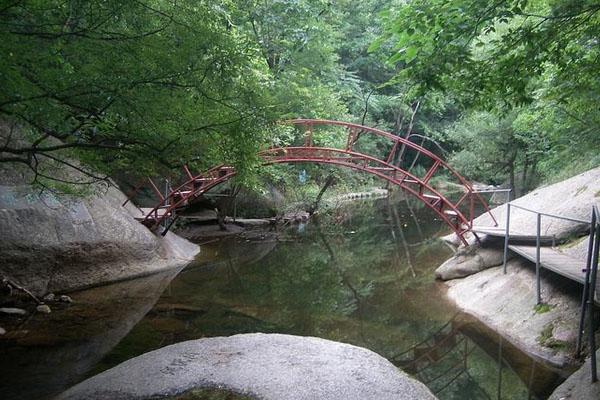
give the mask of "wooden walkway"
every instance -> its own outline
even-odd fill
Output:
[[[504,239],[504,252],[503,256],[504,274],[506,270],[509,250],[536,264],[536,287],[537,303],[542,304],[540,271],[544,268],[583,286],[583,291],[575,356],[580,357],[583,348],[584,332],[588,337],[591,361],[591,384],[598,382],[596,359],[596,341],[595,337],[596,327],[594,312],[594,308],[600,304],[600,281],[597,277],[600,246],[600,210],[597,205],[592,205],[591,221],[538,211],[508,202],[506,206],[506,223],[505,228],[481,226],[471,226],[470,230],[476,235],[480,233],[495,237]],[[542,240],[549,238],[541,236],[542,218],[551,218],[568,221],[589,226],[589,239],[587,255],[585,260],[572,257],[557,250],[554,241],[544,247]],[[510,218],[512,207],[536,215],[536,236],[513,232],[510,228]],[[586,312],[589,326],[585,329],[586,317]]]
[[[551,248],[545,247],[540,247],[540,265],[541,267],[552,271],[562,276],[584,285],[585,279],[586,261],[571,257]],[[509,249],[523,257],[535,263],[536,261],[536,246],[509,245]]]
[[[546,247],[540,247],[540,267],[551,271],[568,279],[579,283],[583,285],[585,281],[586,271],[586,261],[571,257],[552,248]],[[528,260],[534,263],[536,262],[536,246],[509,245],[509,249]],[[600,279],[596,281],[595,304],[600,305]]]
[[[583,285],[585,281],[586,271],[586,260],[578,259],[565,254],[551,247],[540,247],[540,267],[551,271],[568,279]],[[536,235],[529,235],[511,231],[508,242],[516,244],[509,244],[508,248],[520,256],[536,264],[537,249],[535,244],[536,240]],[[504,228],[496,227],[480,227],[474,226],[472,231],[477,233],[484,234],[495,237],[504,238],[506,233]],[[541,246],[550,244],[554,241],[554,237],[550,236],[540,236],[540,242]],[[600,279],[596,281],[595,303],[600,306]],[[533,243],[533,245],[520,244],[522,243]]]

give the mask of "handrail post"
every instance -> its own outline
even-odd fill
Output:
[[[507,272],[508,250],[509,241],[510,223],[510,214],[511,206],[510,201],[508,204],[507,202],[506,217],[506,223],[505,240],[504,244],[503,263],[503,271],[505,275]]]
[[[470,225],[469,228],[473,229],[474,213],[474,202],[473,193],[470,189],[469,192],[470,210],[469,208],[470,216],[469,215],[470,222],[469,220]]]
[[[579,357],[581,353],[583,341],[583,335],[587,305],[587,300],[589,288],[594,247],[597,215],[594,209],[592,209],[592,214],[590,226],[590,230],[586,266],[586,272],[584,282],[584,287],[582,296],[580,318],[579,323],[578,334],[576,344],[576,356]]]
[[[165,215],[163,219],[163,227],[167,228],[166,227],[168,224],[168,220],[169,218],[167,214],[168,209],[170,205],[169,203],[170,197],[170,186],[169,179],[165,178],[165,205],[164,203],[165,209]]]
[[[589,322],[589,330],[588,334],[589,340],[589,345],[591,356],[591,379],[592,383],[598,382],[596,356],[594,305],[596,284],[600,247],[600,226],[596,222],[595,229],[595,233],[594,248],[592,262],[592,268],[588,298]]]
[[[541,291],[540,270],[540,251],[541,239],[541,219],[542,215],[539,213],[537,213],[536,239],[536,282],[537,304],[541,304]]]

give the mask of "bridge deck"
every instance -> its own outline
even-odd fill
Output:
[[[140,208],[141,212],[142,210],[142,215],[136,216],[134,216],[135,219],[139,221],[143,221],[147,217],[149,213],[151,213],[153,209],[151,208]],[[166,213],[166,208],[159,208],[156,212],[157,216],[160,217],[164,216]]]

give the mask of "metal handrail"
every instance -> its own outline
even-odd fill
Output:
[[[584,224],[589,226],[589,241],[585,272],[584,287],[582,297],[581,310],[576,348],[576,353],[578,357],[581,353],[586,309],[589,313],[588,339],[591,356],[591,380],[593,384],[598,381],[596,360],[595,323],[594,312],[596,284],[598,277],[598,268],[600,248],[600,211],[596,205],[592,205],[592,213],[590,221],[583,220],[534,210],[514,204],[507,203],[506,220],[506,226],[504,248],[504,271],[505,275],[507,271],[508,248],[510,237],[510,216],[512,207],[536,214],[536,282],[537,304],[541,304],[541,281],[540,276],[541,220],[543,216]]]
[[[538,211],[508,202],[507,205],[505,235],[503,261],[503,268],[505,275],[507,272],[508,248],[510,237],[510,223],[511,209],[512,207],[536,214],[536,268],[537,294],[538,304],[541,304],[541,294],[539,274],[540,264],[541,231],[541,217],[544,216],[552,218],[590,225],[590,221],[587,221],[575,218],[562,216],[550,213]]]
[[[488,189],[478,190],[474,189],[474,192],[479,193],[487,193],[506,192],[511,192],[512,190],[512,188],[498,188],[496,189]]]
[[[508,203],[512,207],[513,207],[526,211],[541,215],[569,221],[574,222],[586,224],[590,225],[590,221],[583,220],[575,218],[569,217],[560,216],[560,215],[543,212],[538,211],[531,209],[515,204]]]
[[[586,273],[582,297],[581,310],[576,348],[576,355],[579,356],[582,349],[583,333],[585,322],[585,311],[589,311],[588,321],[589,320],[588,334],[591,362],[591,379],[592,383],[598,382],[597,370],[595,332],[596,331],[594,313],[595,293],[597,282],[597,277],[600,247],[600,211],[595,204],[592,209],[592,216],[590,226],[590,232],[586,265]]]
[[[490,189],[474,190],[474,193],[481,194],[487,194],[491,193],[493,197],[496,193],[506,193],[506,197],[504,203],[506,203],[510,202],[511,198],[511,193],[513,192],[513,188],[498,188],[494,189]]]

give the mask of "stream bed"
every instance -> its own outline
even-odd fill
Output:
[[[424,383],[441,399],[544,399],[564,378],[560,371],[554,371],[533,360],[478,322],[460,313],[446,300],[444,284],[434,281],[434,269],[451,255],[451,249],[437,238],[443,228],[430,212],[413,202],[380,200],[353,202],[336,208],[332,215],[272,232],[253,231],[248,234],[205,244],[196,260],[184,269],[71,294],[76,303],[59,307],[48,315],[35,315],[22,321],[0,340],[0,399],[48,399],[80,381],[138,355],[171,344],[193,339],[253,332],[278,333],[318,337],[354,344],[375,351]],[[197,395],[193,398],[236,398]]]

